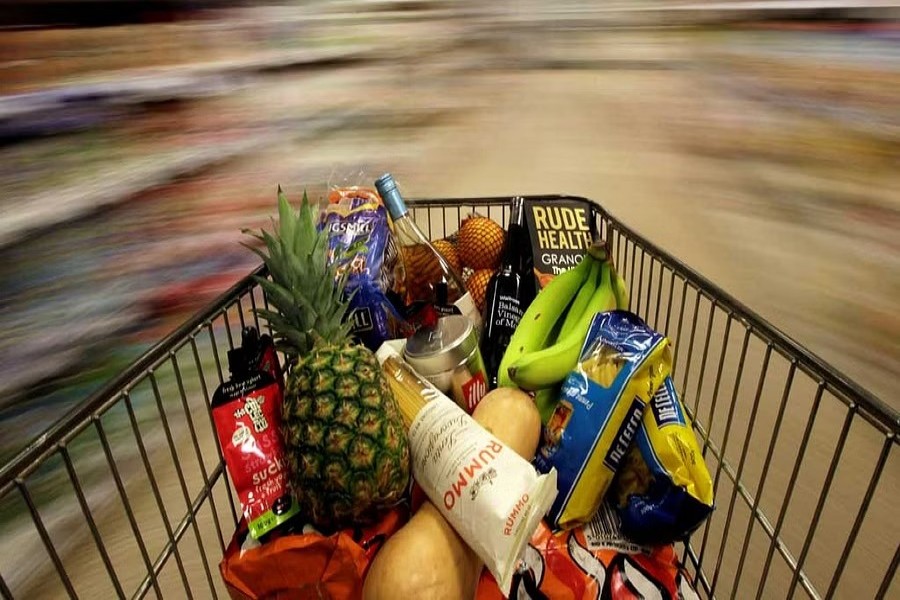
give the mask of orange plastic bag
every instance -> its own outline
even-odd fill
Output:
[[[510,599],[551,600],[636,600],[643,598],[688,599],[698,598],[680,572],[674,546],[666,545],[635,553],[622,552],[623,548],[597,547],[584,526],[555,534],[542,522],[526,549],[524,568],[520,568],[514,579]],[[476,592],[476,600],[503,600],[503,596],[492,576],[484,570]]]
[[[328,536],[313,533],[278,537],[258,547],[242,551],[241,546],[248,532],[243,520],[231,541],[220,564],[220,571],[231,598],[235,600],[298,600],[317,599],[352,600],[360,597],[365,574],[372,559],[388,537],[400,529],[409,518],[408,506],[391,511],[375,525],[361,530],[343,530]]]

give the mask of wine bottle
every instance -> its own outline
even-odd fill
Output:
[[[499,268],[489,281],[486,292],[484,323],[484,333],[482,337],[482,355],[488,375],[491,388],[496,387],[500,363],[511,338],[525,311],[536,295],[536,281],[532,268],[531,243],[524,221],[523,198],[516,197],[511,200],[511,212],[506,243]]]
[[[391,217],[405,273],[407,317],[410,321],[426,325],[433,324],[436,318],[453,314],[462,314],[469,318],[480,333],[482,326],[481,316],[470,294],[466,289],[461,277],[442,255],[435,249],[413,220],[392,176],[387,173],[375,181],[375,185]]]

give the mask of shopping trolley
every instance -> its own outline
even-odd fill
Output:
[[[764,320],[733,297],[596,206],[596,222],[630,288],[631,310],[675,342],[674,379],[693,421],[698,440],[715,485],[716,508],[709,520],[678,550],[693,586],[701,597],[738,598],[879,598],[900,596],[900,584],[894,581],[900,554],[900,521],[893,513],[900,487],[897,449],[899,414]],[[0,517],[4,522],[0,547],[0,594],[4,598],[227,597],[217,566],[239,520],[239,507],[229,482],[210,417],[210,394],[223,379],[223,359],[245,325],[261,326],[253,309],[268,305],[260,287],[249,276],[166,337],[96,393],[78,405],[0,470]],[[433,240],[451,234],[471,210],[507,223],[507,198],[431,199],[409,203],[415,220]]]

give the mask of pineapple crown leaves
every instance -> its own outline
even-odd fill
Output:
[[[273,222],[273,234],[263,230],[258,233],[247,230],[242,231],[262,242],[262,248],[241,243],[261,258],[268,269],[269,278],[256,276],[255,281],[262,287],[269,303],[275,310],[256,309],[256,313],[272,327],[277,347],[291,358],[306,355],[316,345],[324,342],[337,343],[349,337],[350,323],[343,320],[352,297],[345,297],[346,275],[337,276],[336,265],[327,263],[326,256],[328,241],[327,231],[319,231],[316,225],[317,211],[310,202],[305,191],[299,211],[295,212],[279,185],[278,192],[278,223]]]

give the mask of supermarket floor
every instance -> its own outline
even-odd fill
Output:
[[[26,278],[59,261],[69,271],[90,278],[103,269],[103,285],[73,297],[94,308],[76,318],[97,340],[106,326],[135,350],[143,348],[250,266],[253,260],[239,251],[240,227],[261,225],[273,207],[272,182],[282,182],[295,199],[307,183],[368,181],[390,169],[410,197],[473,196],[563,192],[591,197],[644,235],[697,270],[897,408],[891,379],[900,369],[900,324],[895,305],[900,293],[900,175],[896,116],[891,109],[900,99],[900,67],[878,37],[853,39],[854,56],[847,57],[848,40],[837,34],[733,32],[691,33],[640,31],[546,34],[463,45],[422,58],[327,71],[272,74],[229,94],[182,108],[177,124],[151,116],[140,130],[167,134],[187,123],[217,134],[255,119],[261,143],[200,171],[137,194],[124,204],[30,240],[16,251],[20,266],[3,276]],[[827,584],[877,456],[877,441],[861,436],[846,445],[807,564],[811,574]],[[900,534],[890,506],[900,487],[895,456],[885,468],[864,524],[865,547],[851,556],[841,593],[865,596],[879,584]],[[822,409],[795,498],[817,497],[841,427],[841,411]],[[809,405],[788,413],[761,507],[777,515]],[[79,591],[92,598],[110,593],[105,576],[88,568],[90,542],[75,540],[77,509],[67,516],[57,506],[52,534],[71,537],[64,560],[79,577]],[[104,510],[100,527],[116,560],[139,562],[122,512],[92,495],[89,501]],[[173,520],[184,504],[161,437],[149,435],[158,477]],[[62,288],[20,285],[19,300],[42,299],[48,309],[28,316],[32,324],[57,313],[79,281],[63,281]],[[63,394],[59,390],[14,413],[23,430],[32,431],[53,417],[54,399],[90,388],[85,382]],[[31,572],[22,566],[13,582],[28,597],[51,597],[61,589],[41,567]],[[166,541],[153,500],[140,483],[132,484],[135,513],[157,514],[145,526],[153,545]],[[810,526],[810,514],[790,511],[782,534],[796,555]],[[774,385],[765,391],[755,429],[771,428],[780,395]],[[0,545],[42,552],[32,529],[18,527]],[[748,437],[743,398],[753,399],[753,377],[748,376],[735,413],[746,431],[732,435],[731,453]],[[777,598],[790,578],[776,560],[767,594]],[[733,545],[742,543],[740,532],[728,539],[723,580],[734,574]],[[744,475],[760,474],[762,449],[754,445]],[[200,579],[197,553],[182,547],[185,566]],[[126,323],[109,324],[100,297]],[[723,482],[720,516],[733,489]],[[710,556],[724,520],[714,520]],[[748,518],[739,503],[734,518],[741,528]],[[177,590],[181,582],[174,575],[160,582]],[[311,126],[290,119],[321,115]],[[215,456],[207,437],[203,455]]]

